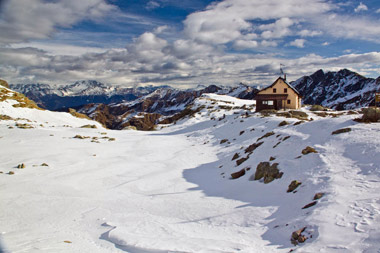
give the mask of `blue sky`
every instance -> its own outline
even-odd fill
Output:
[[[93,79],[111,84],[127,86],[144,85],[169,85],[187,88],[201,84],[235,85],[241,82],[262,85],[269,84],[278,76],[280,63],[284,65],[290,81],[319,70],[332,71],[347,68],[369,77],[378,77],[380,72],[380,2],[376,0],[357,1],[311,0],[221,0],[217,1],[195,0],[80,0],[2,0],[0,6],[0,77],[12,83],[33,83],[68,84],[78,80]]]

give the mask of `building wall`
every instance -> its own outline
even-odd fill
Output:
[[[288,98],[286,99],[290,100],[290,104],[287,104],[287,101],[284,102],[284,105],[286,109],[299,109],[301,106],[301,102],[299,96],[281,79],[278,79],[274,86],[270,88],[261,91],[257,94],[284,94],[288,94]],[[273,89],[276,89],[276,93],[273,92]],[[284,90],[286,87],[287,91],[286,93],[284,91]]]

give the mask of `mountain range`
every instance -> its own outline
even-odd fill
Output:
[[[375,92],[380,92],[380,76],[376,79],[371,78],[367,78],[352,71],[345,69],[343,69],[337,72],[328,72],[326,74],[323,70],[319,70],[309,76],[305,76],[291,83],[291,85],[295,87],[303,97],[303,103],[312,105],[317,104],[338,110],[345,110],[366,107],[374,103],[374,96]]]
[[[258,91],[257,87],[252,87],[241,83],[235,87],[220,87],[215,85],[205,86],[200,86],[194,89],[181,90],[168,86],[152,86],[125,88],[107,85],[94,80],[79,81],[69,85],[57,87],[45,84],[23,84],[10,85],[10,88],[25,95],[36,102],[41,107],[51,110],[66,111],[70,108],[74,108],[80,112],[100,122],[106,127],[114,129],[122,129],[128,127],[134,127],[140,130],[151,130],[155,124],[167,117],[182,111],[204,93],[211,93],[222,94],[245,99],[253,99]],[[376,79],[368,78],[346,69],[335,72],[326,72],[319,70],[309,76],[302,77],[290,83],[302,95],[304,104],[317,104],[337,110],[353,109],[368,106],[374,103],[374,93],[380,91],[380,77]]]

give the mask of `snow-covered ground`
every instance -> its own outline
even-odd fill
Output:
[[[193,116],[153,132],[105,130],[96,122],[75,118],[68,114],[13,107],[11,100],[0,102],[0,114],[10,116],[15,120],[0,120],[0,196],[0,232],[4,246],[11,252],[283,252],[294,250],[298,252],[380,252],[380,124],[360,124],[352,120],[359,115],[342,115],[338,117],[321,117],[303,109],[314,120],[294,125],[299,119],[274,116],[265,117],[254,113],[254,102],[212,94],[206,94],[195,101],[194,108],[202,106],[202,110]],[[251,180],[259,162],[277,163],[283,177],[267,184]],[[295,247],[290,241],[292,232],[304,228],[307,240]],[[287,193],[288,186],[294,179],[303,182],[295,191]],[[306,204],[312,203],[315,193],[325,193],[313,207],[302,209]],[[258,142],[264,142],[250,154],[245,152],[246,147]],[[231,179],[231,173],[245,169],[245,175],[237,179]],[[15,126],[16,122],[30,124],[33,129],[21,129]],[[314,147],[318,153],[301,154],[307,146]],[[351,128],[350,132],[332,135],[333,130]],[[237,167],[236,161],[244,157],[249,158]],[[86,124],[97,125],[97,128],[79,128]],[[275,133],[258,141],[260,137],[271,131]],[[26,164],[24,169],[15,168],[22,163]],[[284,119],[289,124],[278,126]],[[90,138],[72,138],[77,135]],[[239,158],[231,160],[237,152]]]

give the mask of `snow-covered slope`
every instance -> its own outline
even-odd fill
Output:
[[[264,116],[254,113],[254,101],[213,94],[205,94],[194,102],[193,108],[197,113],[172,125],[163,125],[161,130],[146,132],[79,128],[83,121],[66,114],[51,113],[47,124],[43,115],[51,112],[11,107],[12,102],[0,102],[0,114],[18,117],[29,116],[35,129],[21,129],[14,127],[15,120],[0,120],[0,143],[2,148],[0,183],[0,226],[4,245],[12,252],[285,252],[377,252],[380,248],[379,236],[380,220],[380,155],[380,124],[360,124],[352,120],[360,115],[344,112],[313,113],[303,108],[307,121],[275,115]],[[268,173],[266,179],[271,175],[276,179],[266,184],[262,180],[254,180],[256,168],[262,161],[279,170],[277,174]],[[292,233],[302,228],[306,241],[295,247],[291,242]],[[293,179],[303,183],[291,192],[286,192]],[[314,147],[317,153],[301,154],[307,146]],[[333,131],[349,127],[351,131],[332,135]],[[243,175],[236,179],[231,179],[231,174],[240,171]],[[312,200],[316,193],[324,194],[319,200]],[[84,139],[72,138],[77,135],[90,136]],[[14,168],[21,163],[26,164],[24,169]],[[301,209],[314,201],[316,205]]]
[[[330,72],[324,73],[321,69],[310,76],[305,76],[291,83],[300,93],[303,97],[303,103],[308,104],[318,104],[332,108],[335,108],[341,110],[345,109],[345,110],[364,107],[368,106],[374,102],[374,92],[380,92],[380,77],[376,79],[366,78],[356,73],[346,69],[343,69],[337,72]]]

